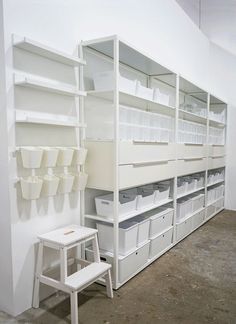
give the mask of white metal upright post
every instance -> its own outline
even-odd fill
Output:
[[[209,156],[209,120],[210,102],[210,95],[211,94],[207,93],[207,126],[206,137],[207,153],[206,162],[205,179],[205,192],[205,220],[207,216],[207,199],[208,201],[207,192],[207,184],[208,174]]]

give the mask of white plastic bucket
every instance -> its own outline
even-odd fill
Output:
[[[55,167],[56,165],[59,152],[59,149],[54,147],[40,147],[43,149],[43,153],[42,166],[48,168]]]
[[[35,147],[30,146],[26,147],[21,147],[20,152],[21,152],[21,156],[24,168],[40,168],[42,160],[43,152],[43,150],[39,147]]]
[[[45,175],[43,178],[42,195],[45,196],[52,196],[56,195],[60,179],[57,177],[53,175]]]
[[[61,194],[63,194],[70,193],[72,189],[74,180],[74,176],[70,174],[62,174],[59,176],[60,180],[58,188],[58,192]]]
[[[70,166],[72,161],[74,150],[72,148],[62,147],[58,147],[59,151],[57,162],[57,166]]]
[[[85,163],[87,155],[88,150],[84,148],[82,148],[72,147],[73,151],[74,149],[73,160],[73,164],[82,165]]]
[[[88,178],[88,174],[82,172],[78,172],[80,173],[74,174],[75,179],[74,177],[73,190],[75,191],[84,190],[86,186]]]

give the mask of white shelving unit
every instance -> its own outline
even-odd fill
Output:
[[[90,153],[85,168],[90,175],[87,189],[85,193],[85,208],[82,220],[89,226],[96,227],[96,222],[102,222],[113,227],[113,254],[101,251],[102,259],[112,264],[113,278],[113,287],[117,289],[130,279],[224,208],[223,196],[207,206],[207,189],[214,184],[207,184],[208,170],[225,167],[225,143],[210,143],[210,126],[225,130],[227,105],[223,102],[159,63],[154,59],[116,36],[81,42],[81,49],[87,62],[84,74],[87,96],[85,100],[85,109],[87,128],[86,146]],[[173,219],[164,232],[148,239],[142,247],[137,247],[133,253],[123,256],[119,255],[119,227],[120,223],[127,220],[132,221],[136,215],[144,215],[151,212],[155,213],[158,207],[169,206],[174,210]],[[122,216],[119,215],[119,191],[167,180],[171,180],[171,189],[169,199]],[[121,88],[121,82],[120,75],[132,81],[139,80],[143,86],[153,89],[158,88],[160,92],[168,96],[168,103],[159,103],[138,93],[134,94]],[[204,206],[177,221],[177,199],[194,196],[200,192],[204,192]],[[204,185],[186,192],[177,196],[177,181],[179,177],[199,173],[204,174]],[[113,213],[110,217],[97,216],[95,207],[94,198],[108,193],[113,193],[114,200]],[[94,88],[93,79],[96,74],[113,70],[112,84],[102,90]],[[127,125],[128,139],[122,138],[121,108],[124,107],[135,114],[137,109],[141,112],[141,117],[127,117]],[[164,125],[165,117],[168,122],[168,140],[160,139],[150,139],[153,129],[167,130]],[[150,257],[148,252],[155,239],[161,248],[154,257]],[[217,113],[216,118],[222,116],[225,108],[225,123],[209,120],[210,111]],[[163,120],[158,126],[153,124],[156,116],[163,116]],[[145,129],[143,138],[138,140],[134,138],[141,129]],[[180,132],[192,135],[187,138],[180,137]],[[167,231],[171,231],[171,240],[168,241]],[[214,185],[221,185],[224,181],[217,181]],[[181,129],[180,124],[189,129]]]

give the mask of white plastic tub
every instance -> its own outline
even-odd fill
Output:
[[[58,147],[59,151],[57,162],[57,166],[70,166],[72,161],[74,150],[72,148],[66,147]]]
[[[31,176],[27,178],[22,178],[20,181],[22,193],[22,197],[27,200],[31,200],[38,199],[40,196],[41,191],[43,183],[43,182],[39,177],[35,176]]]
[[[43,153],[42,166],[48,168],[55,167],[56,165],[59,152],[59,149],[54,147],[40,147],[43,149]]]
[[[145,99],[150,100],[152,101],[153,99],[153,89],[149,88],[146,87],[141,85],[140,81],[137,81],[136,94],[136,95]]]
[[[178,179],[177,184],[177,196],[180,196],[186,193],[187,191],[187,182],[183,179]]]
[[[138,231],[137,242],[137,246],[139,246],[143,244],[147,241],[148,241],[149,235],[149,230],[150,222],[149,218],[146,218],[144,213],[144,215],[140,215],[132,219],[132,221],[138,224]]]
[[[119,254],[124,255],[125,255],[136,249],[137,242],[138,228],[138,224],[135,222],[126,221],[119,224]],[[111,252],[114,252],[114,247],[113,243],[114,239],[114,229],[112,225],[105,223],[99,222],[97,223],[98,235],[99,245],[100,249]]]
[[[158,204],[160,202],[165,201],[169,199],[170,189],[170,185],[166,185],[158,184],[158,191],[156,191],[155,198],[155,203]]]
[[[113,194],[106,194],[108,195],[99,196],[95,198],[95,202],[97,215],[112,218],[113,216],[114,201]],[[119,196],[119,216],[123,215],[128,214],[136,209],[137,200],[137,196],[133,194],[124,193],[120,193]]]
[[[27,147],[22,147],[20,148],[21,156],[24,168],[40,168],[42,160],[43,154],[43,150],[39,147],[25,146]]]
[[[146,217],[149,218],[150,222],[149,238],[152,238],[158,235],[166,230],[170,227],[172,226],[173,220],[174,211],[173,208],[165,207],[160,207],[152,211],[145,213]]]
[[[82,172],[78,172],[80,173],[74,174],[74,178],[73,189],[75,191],[84,190],[87,184],[88,176],[88,174]]]
[[[95,90],[100,91],[106,91],[113,90],[114,88],[114,72],[112,71],[103,71],[105,72],[100,72],[94,75],[94,78],[93,76]],[[120,75],[119,78],[119,90],[124,92],[129,93],[134,95],[136,91],[136,80],[131,80],[124,77]]]
[[[183,199],[179,199],[177,203],[177,219],[178,221],[185,217],[186,217],[192,213],[192,200],[188,198],[181,198]]]
[[[204,194],[200,194],[195,196],[192,198],[192,206],[193,212],[198,211],[198,210],[203,208],[204,204],[204,199],[205,195]]]
[[[83,165],[85,163],[87,155],[88,150],[84,148],[82,148],[72,147],[73,151],[74,149],[73,160],[73,164],[79,165]]]
[[[63,194],[69,193],[71,192],[74,180],[74,176],[70,174],[63,174],[59,175],[60,182],[59,183],[58,189],[58,193]]]
[[[51,175],[45,175],[43,178],[42,195],[45,196],[52,196],[56,195],[60,179],[58,177]]]

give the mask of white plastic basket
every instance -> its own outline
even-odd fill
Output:
[[[24,168],[40,168],[42,160],[43,152],[43,150],[39,147],[25,146],[27,147],[22,147],[20,148],[21,156]]]
[[[138,231],[137,242],[137,246],[139,246],[143,244],[148,241],[149,235],[150,219],[145,217],[145,215],[139,215],[132,219],[132,221],[138,224]]]
[[[137,81],[136,94],[136,95],[145,99],[150,100],[152,101],[153,99],[153,89],[149,88],[146,87],[141,85],[140,81]]]
[[[123,222],[119,224],[119,254],[125,255],[136,249],[137,241],[138,228],[138,224],[134,222],[126,221],[128,222]],[[111,252],[114,252],[114,248],[113,244],[114,238],[114,229],[112,225],[105,223],[99,222],[97,223],[98,235],[99,245],[100,249]]]
[[[95,202],[97,214],[100,216],[109,217],[113,217],[113,211],[114,201],[113,194],[108,194],[106,195],[100,196],[95,198]],[[137,200],[137,196],[133,194],[124,193],[120,193],[119,196],[119,216],[123,215],[128,214],[136,209]]]
[[[72,147],[73,151],[74,149],[73,159],[73,163],[79,165],[83,165],[85,163],[87,155],[88,150],[84,148],[82,148]]]
[[[60,180],[58,188],[58,193],[63,194],[69,193],[71,192],[74,180],[74,175],[68,174],[62,174],[60,175],[59,176]]]
[[[40,147],[43,149],[43,153],[42,166],[48,168],[57,166],[56,165],[59,152],[59,149],[54,147]]]
[[[45,196],[53,196],[57,194],[58,184],[59,186],[59,180],[61,180],[57,177],[52,175],[45,175],[43,178],[42,195]]]
[[[20,181],[22,193],[22,197],[27,200],[31,200],[38,199],[40,196],[41,191],[43,183],[43,182],[39,177],[35,176],[31,176],[27,178],[22,178]]]
[[[75,179],[74,177],[73,190],[75,191],[84,190],[87,184],[88,176],[88,174],[82,172],[78,172],[80,173],[74,174]]]
[[[62,147],[58,147],[59,151],[57,162],[57,166],[70,166],[72,161],[74,150],[72,148]]]

